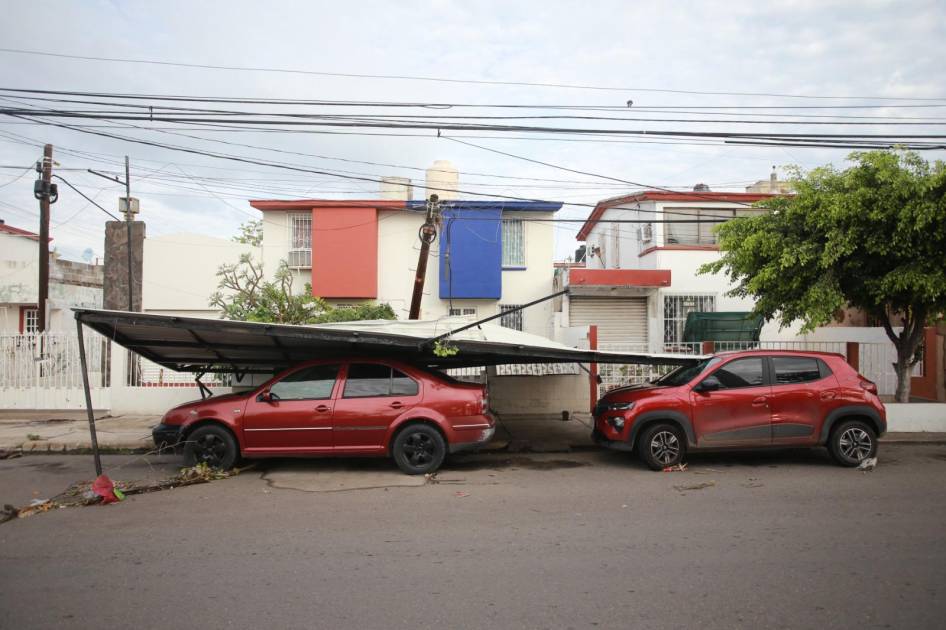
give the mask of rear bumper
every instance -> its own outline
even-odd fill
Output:
[[[628,442],[607,439],[601,432],[594,428],[591,435],[591,438],[594,443],[599,446],[605,448],[618,451],[629,452],[633,451],[633,446]]]
[[[161,423],[156,426],[152,429],[152,437],[157,448],[174,448],[180,443],[181,429],[180,425],[169,425]]]
[[[464,441],[451,441],[449,445],[449,452],[453,453],[474,451],[477,450],[489,442],[495,434],[496,428],[495,421],[487,428],[481,428],[471,431],[463,431],[463,437]]]

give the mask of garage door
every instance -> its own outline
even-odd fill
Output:
[[[590,325],[598,325],[598,346],[605,344],[630,344],[646,347],[647,341],[647,297],[585,297],[573,296],[569,301],[570,321],[571,326]]]

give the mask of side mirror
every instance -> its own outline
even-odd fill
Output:
[[[264,402],[269,403],[273,401],[272,395],[269,389],[265,389],[258,394],[256,398],[256,402]]]
[[[706,393],[718,390],[721,388],[721,382],[714,376],[708,376],[695,387],[694,390],[700,393]]]

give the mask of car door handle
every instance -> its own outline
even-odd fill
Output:
[[[752,402],[753,407],[754,406],[765,406],[767,403],[767,398],[764,396],[759,396],[761,397],[756,397]]]
[[[315,411],[320,412],[326,412],[330,410],[330,407],[326,405],[322,404],[320,404],[314,408]]]
[[[822,391],[820,394],[820,399],[823,400],[830,400],[835,398],[836,394],[835,392],[831,391]]]
[[[395,401],[390,404],[390,408],[391,407],[395,409],[399,409],[403,407],[405,405],[399,401]]]

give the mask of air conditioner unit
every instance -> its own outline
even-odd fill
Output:
[[[653,228],[652,224],[648,223],[643,225],[640,229],[641,233],[641,241],[645,243],[653,241]]]

